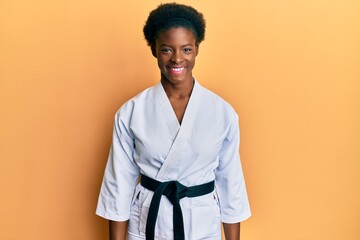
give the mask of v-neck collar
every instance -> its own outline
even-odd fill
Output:
[[[201,87],[199,83],[194,78],[194,85],[188,102],[182,119],[181,125],[178,120],[174,110],[164,88],[160,82],[154,87],[155,93],[155,97],[163,113],[169,128],[172,135],[176,135],[183,126],[188,124],[189,120],[196,110],[195,102],[199,101],[198,93]]]
[[[161,83],[157,84],[154,89],[154,94],[157,102],[162,112],[169,129],[169,132],[171,136],[173,141],[165,159],[160,169],[156,176],[157,181],[164,181],[175,178],[173,168],[178,165],[181,158],[183,152],[188,146],[188,139],[191,139],[196,122],[198,119],[196,115],[201,104],[202,94],[203,93],[201,85],[194,79],[194,84],[192,92],[183,117],[182,124],[180,125],[178,120],[164,89]]]

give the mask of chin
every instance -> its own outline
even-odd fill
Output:
[[[184,78],[182,78],[167,76],[165,74],[165,78],[162,78],[165,80],[172,83],[183,82],[184,80]]]
[[[181,79],[179,78],[172,78],[174,79],[170,79],[169,81],[174,84],[186,82],[186,79],[182,78]]]
[[[166,74],[162,74],[162,79],[173,84],[177,84],[186,82],[188,78],[193,79],[192,76],[188,77],[188,76],[183,74],[175,75]]]

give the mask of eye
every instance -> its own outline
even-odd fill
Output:
[[[171,51],[172,50],[168,48],[164,48],[160,50],[162,53],[170,53]]]
[[[192,52],[192,48],[185,48],[182,50],[186,53],[188,53]]]

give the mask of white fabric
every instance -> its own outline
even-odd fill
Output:
[[[153,193],[138,184],[138,177],[140,172],[159,181],[177,180],[184,185],[191,186],[206,183],[215,179],[215,189],[213,193],[193,198],[183,198],[180,202],[183,213],[185,233],[186,239],[221,239],[220,222],[231,223],[241,222],[251,216],[239,155],[239,131],[237,114],[229,104],[213,93],[203,87],[196,81],[181,124],[179,123],[161,83],[147,89],[123,105],[116,114],[115,119],[112,145],[109,156],[99,197],[96,214],[110,220],[119,221],[129,220],[128,239],[144,239],[147,214]],[[173,239],[172,212],[172,205],[164,195],[161,202],[155,230],[156,239]]]

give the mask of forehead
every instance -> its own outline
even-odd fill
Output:
[[[189,44],[195,44],[196,39],[192,30],[182,27],[174,27],[167,30],[163,31],[159,33],[157,38],[156,41],[157,44],[182,44],[180,45]]]

